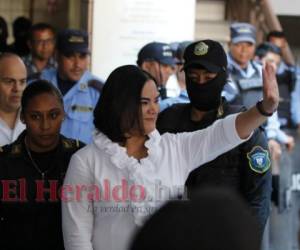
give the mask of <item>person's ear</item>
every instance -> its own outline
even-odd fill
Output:
[[[151,67],[153,67],[152,64],[153,66],[153,61],[144,61],[141,66],[142,69],[148,72],[150,71]]]

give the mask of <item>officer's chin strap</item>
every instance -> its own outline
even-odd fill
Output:
[[[167,91],[165,86],[163,86],[163,82],[162,84],[163,78],[161,69],[161,65],[158,61],[159,71],[159,76],[160,78],[158,84],[160,84],[158,90],[159,88],[160,96],[162,100],[167,98]]]

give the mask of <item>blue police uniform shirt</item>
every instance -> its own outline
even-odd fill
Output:
[[[66,115],[65,119],[62,124],[61,130],[61,134],[69,138],[77,139],[85,143],[91,143],[93,135],[95,128],[93,122],[94,117],[93,112],[100,95],[100,91],[88,85],[88,82],[92,80],[100,80],[89,72],[90,71],[85,71],[79,81],[64,95],[63,99],[64,103],[64,107]],[[49,81],[58,88],[57,75],[57,69],[50,69],[43,72],[41,76],[42,79]]]

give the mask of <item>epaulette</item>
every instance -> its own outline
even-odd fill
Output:
[[[104,83],[96,79],[91,79],[93,80],[88,81],[88,86],[93,88],[95,89],[99,92],[101,92],[103,88],[104,84]]]
[[[8,144],[4,146],[0,147],[0,154],[5,154],[10,156],[11,157],[18,157],[22,155],[23,153],[23,148],[22,144],[18,143],[14,144]]]
[[[71,149],[77,149],[81,147],[82,145],[82,143],[78,140],[71,139],[65,138],[63,138],[62,141],[63,148],[68,150]]]
[[[10,151],[10,154],[15,156],[23,154],[22,153],[22,144],[13,144]]]

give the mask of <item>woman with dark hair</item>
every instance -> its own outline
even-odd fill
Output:
[[[23,93],[21,104],[21,121],[25,124],[26,128],[20,135],[16,141],[9,145],[0,148],[0,177],[1,181],[0,190],[0,227],[1,249],[19,250],[22,249],[41,249],[64,250],[61,226],[61,214],[60,189],[62,185],[64,176],[68,166],[71,155],[79,149],[83,145],[77,141],[66,138],[59,134],[61,124],[64,118],[63,100],[60,93],[50,82],[39,80],[28,86]]]
[[[131,238],[137,226],[141,226],[147,216],[169,199],[182,195],[186,179],[191,171],[198,166],[213,159],[219,155],[248,139],[254,129],[266,121],[266,116],[276,110],[278,103],[278,92],[275,73],[271,66],[267,65],[263,73],[264,77],[264,99],[254,107],[245,112],[229,116],[224,119],[216,121],[212,126],[205,129],[189,133],[167,134],[159,135],[156,129],[156,121],[159,110],[159,94],[154,81],[149,75],[134,65],[127,65],[115,69],[108,78],[102,92],[101,97],[96,107],[94,124],[98,131],[93,143],[79,151],[71,158],[69,169],[66,175],[65,184],[68,189],[68,200],[62,203],[64,243],[67,250],[116,250],[127,249]]]

